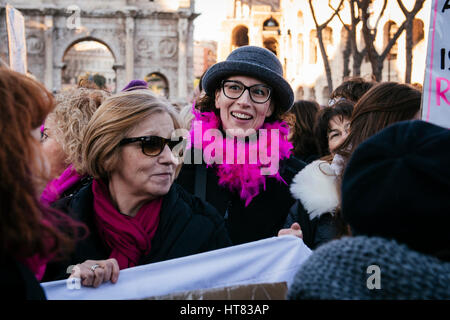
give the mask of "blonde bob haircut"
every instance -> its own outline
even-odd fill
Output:
[[[119,144],[122,139],[126,138],[131,131],[142,121],[152,114],[160,112],[167,113],[171,118],[175,129],[180,129],[180,124],[176,110],[165,98],[158,97],[149,90],[143,89],[126,92],[122,92],[108,98],[103,102],[93,115],[87,126],[83,139],[81,159],[81,164],[82,172],[91,176],[95,179],[107,179],[112,171],[120,165],[120,158]],[[182,164],[181,160],[176,170],[176,177],[181,169]]]

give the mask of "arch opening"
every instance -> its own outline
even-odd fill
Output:
[[[144,77],[144,79],[148,84],[149,89],[159,96],[162,96],[166,98],[169,98],[169,86],[168,81],[166,77],[160,73],[156,72],[152,73],[151,73]]]
[[[112,52],[106,45],[99,41],[91,39],[85,39],[71,44],[66,50],[63,56],[63,62],[64,66],[61,77],[61,89],[64,90],[77,87],[80,80],[85,79],[91,81],[100,88],[112,92],[116,92],[116,73],[113,67],[115,63],[115,58]]]

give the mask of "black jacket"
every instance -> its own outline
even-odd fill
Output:
[[[1,299],[12,300],[46,300],[45,294],[38,281],[30,270],[16,260],[11,258],[5,257],[0,260],[0,277]]]
[[[212,206],[189,194],[178,185],[173,184],[168,194],[164,197],[160,213],[160,219],[158,227],[153,239],[150,253],[140,259],[139,265],[147,264],[190,255],[230,246],[231,242],[227,233],[223,219]],[[90,232],[87,238],[78,242],[74,252],[68,261],[49,263],[43,281],[49,281],[67,278],[66,270],[69,265],[81,263],[87,260],[101,260],[108,259],[111,251],[103,242],[98,233],[94,220],[92,182],[71,196],[62,199],[55,203],[55,207],[66,211],[74,218],[86,224]]]
[[[266,190],[259,193],[245,208],[245,202],[241,200],[238,193],[232,192],[227,188],[219,186],[218,181],[219,180],[214,167],[206,167],[206,164],[184,164],[180,173],[177,179],[177,183],[184,187],[188,191],[201,197],[196,189],[196,183],[203,186],[204,192],[205,200],[214,206],[225,218],[230,237],[234,245],[271,237],[277,235],[278,231],[282,228],[289,210],[295,201],[289,191],[289,185],[296,173],[304,167],[305,163],[292,156],[290,158],[280,162],[279,167],[280,174],[287,184],[278,181],[274,178],[266,178]],[[192,152],[200,152],[196,150]],[[191,159],[195,159],[192,155]]]
[[[335,220],[331,213],[325,213],[311,220],[309,215],[302,204],[298,199],[292,207],[285,221],[284,228],[289,228],[295,222],[299,223],[301,228],[304,242],[310,249],[315,249],[321,245],[333,240],[337,235],[337,229]]]
[[[321,245],[335,238],[338,232],[337,227],[337,222],[334,216],[334,213],[339,204],[339,197],[337,191],[337,186],[335,180],[335,175],[329,163],[320,159],[309,164],[295,176],[290,188],[290,192],[297,201],[292,207],[287,217],[284,228],[289,228],[295,222],[299,222],[303,235],[303,240],[308,247],[315,249]]]

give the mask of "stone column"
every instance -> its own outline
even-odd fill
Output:
[[[127,83],[134,79],[134,36],[135,24],[134,17],[130,16],[126,16],[126,42],[125,46],[126,50],[125,67],[126,69],[125,74],[126,74],[125,78]]]
[[[116,72],[116,92],[120,92],[126,85],[129,81],[126,81],[125,78],[126,70],[124,65],[122,64],[117,64],[117,63],[113,65],[113,68]]]
[[[62,75],[62,71],[65,66],[66,65],[62,62],[58,62],[60,63],[55,63],[53,69],[53,88],[52,88],[48,90],[53,90],[60,91],[61,89]]]
[[[180,16],[178,23],[178,96],[173,98],[177,101],[187,101],[187,77],[188,73],[187,66],[187,47],[188,21],[186,17]]]
[[[46,15],[44,20],[45,28],[45,67],[45,71],[44,82],[47,89],[51,91],[54,89],[53,74],[53,32],[54,28],[53,21],[53,15]]]

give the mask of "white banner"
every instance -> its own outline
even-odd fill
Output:
[[[19,72],[23,74],[27,74],[27,52],[25,36],[25,27],[24,18],[20,11],[16,10],[11,5],[6,5],[6,22],[8,38],[9,58],[10,66],[12,70]]]
[[[292,236],[282,236],[262,240],[217,250],[147,265],[130,268],[120,271],[119,280],[115,285],[108,281],[97,288],[78,286],[71,279],[44,283],[41,284],[49,300],[106,300],[139,299],[198,289],[207,289],[246,284],[285,282],[290,285],[299,267],[312,252],[300,238]]]
[[[422,105],[422,118],[424,121],[431,122],[446,128],[450,128],[450,0],[433,0],[431,8],[427,56]]]

